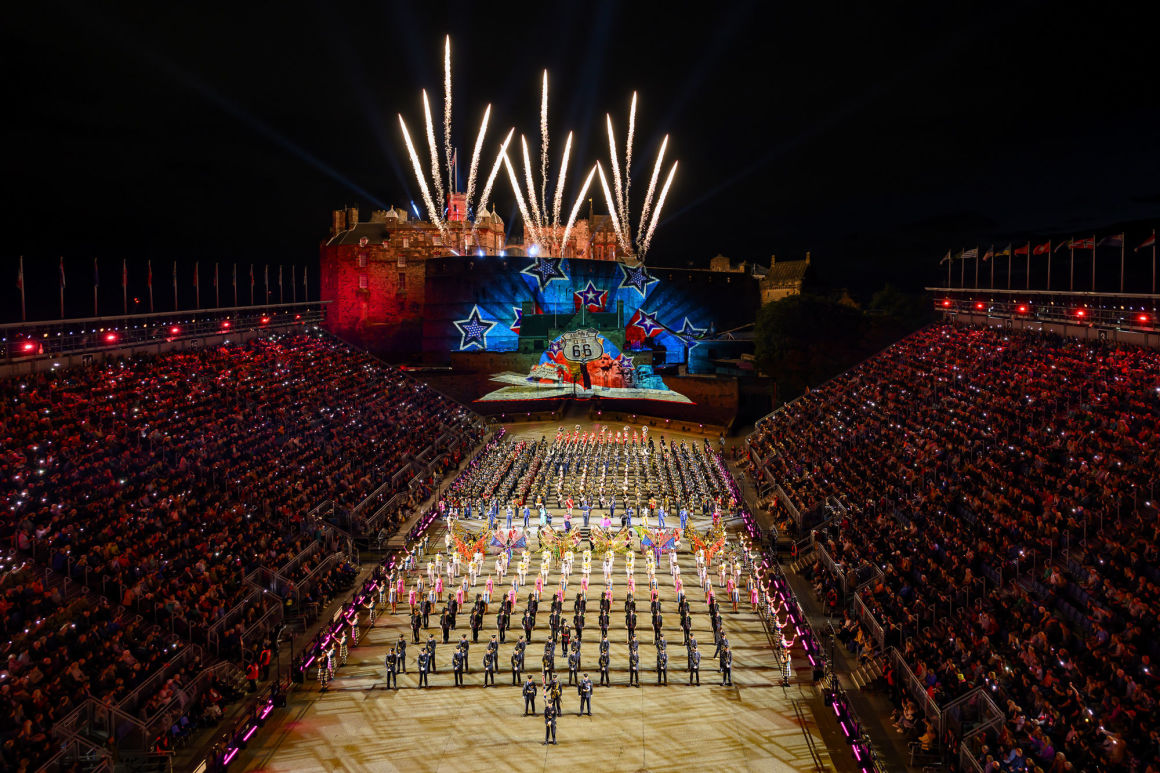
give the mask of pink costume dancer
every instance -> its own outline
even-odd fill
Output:
[[[752,611],[757,612],[758,596],[758,590],[756,585],[750,585],[750,599],[751,603]]]
[[[455,597],[457,604],[461,607],[463,606],[465,599],[465,589],[461,586],[457,589]]]
[[[397,592],[400,597],[402,596],[405,590],[405,585],[403,576],[400,575],[397,581]]]
[[[535,585],[535,596],[537,601],[540,600],[543,587],[543,575],[539,574],[536,578]]]
[[[435,584],[436,596],[437,600],[441,602],[442,600],[443,588],[444,590],[443,579],[441,575],[436,578]]]
[[[628,592],[635,595],[636,588],[635,585],[635,580],[631,575],[628,579]]]
[[[409,591],[408,598],[409,605],[411,608],[412,614],[414,614],[417,601],[417,592],[415,588],[413,588]]]
[[[512,610],[515,610],[517,598],[517,592],[514,587],[509,589],[508,596],[509,604]]]
[[[584,575],[581,581],[581,587],[582,593],[585,599],[587,598],[587,595],[589,583],[588,576]]]

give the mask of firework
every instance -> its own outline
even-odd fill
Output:
[[[555,188],[553,208],[552,223],[553,228],[558,227],[560,222],[560,214],[562,202],[562,196],[564,188],[572,143],[573,135],[570,131],[566,139],[566,141],[558,180]]]
[[[542,209],[546,215],[547,205],[546,193],[547,187],[547,176],[549,145],[548,116],[548,72],[545,68],[543,76],[541,107],[541,185],[540,201]]]
[[[527,205],[522,194],[518,180],[509,158],[505,150],[502,154],[503,163],[508,173],[509,179],[525,226],[525,243],[530,235],[532,243],[539,244],[539,237],[534,223],[529,213]],[[526,142],[524,146],[526,156]]]
[[[502,143],[490,173],[487,179],[477,207],[477,213],[485,210],[488,202],[495,179],[506,155],[506,150],[514,134],[514,128],[512,128]]]
[[[487,128],[491,107],[489,103],[486,108],[471,158],[468,178],[466,190],[466,200],[468,207],[470,205],[475,186],[478,166]]]
[[[543,221],[542,212],[538,203],[535,186],[533,179],[528,146],[525,137],[521,134],[521,141],[525,176],[531,213],[535,220],[534,224],[537,231],[543,226]]]
[[[577,197],[563,232],[561,243],[561,252],[567,243],[572,228],[597,169],[595,164],[587,176]],[[557,206],[560,199],[558,191],[557,193]],[[569,144],[571,140],[571,133],[568,138]]]
[[[431,110],[426,90],[422,90],[422,95],[428,143],[429,147],[432,177],[438,197],[438,211],[433,213],[433,217],[442,217],[445,198],[436,142],[434,132]]]
[[[601,165],[597,161],[597,170],[607,205],[608,205],[610,219],[619,244],[624,252],[631,252],[629,245],[624,236],[617,214],[617,210],[606,178]]]
[[[413,144],[402,115],[400,113],[399,121],[404,139],[424,201],[435,225],[443,232],[443,226],[442,221],[433,201],[422,170],[422,166]]]
[[[652,204],[656,186],[662,167],[663,160],[669,137],[666,135],[663,140],[658,154],[646,193],[638,230],[638,237],[645,232],[646,225],[648,221],[648,217]]]
[[[659,195],[655,209],[652,214],[652,219],[642,243],[641,255],[643,256],[647,252],[650,245],[652,236],[658,223],[661,211],[671,184],[674,178],[678,162],[674,162]]]
[[[608,135],[610,155],[610,166],[612,174],[615,194],[616,211],[619,215],[623,215],[625,210],[625,205],[623,199],[623,185],[619,166],[617,149],[610,115],[606,114],[607,131]]]
[[[451,71],[451,58],[450,39],[449,35],[445,38],[444,75],[444,152],[448,178],[448,190],[455,190],[454,172],[451,159],[451,126],[452,104]]]
[[[623,210],[620,215],[626,227],[629,227],[629,214],[631,174],[632,162],[632,151],[635,127],[637,99],[637,92],[633,91],[631,103],[628,127],[624,173],[624,179]]]

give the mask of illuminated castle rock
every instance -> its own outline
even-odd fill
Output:
[[[523,242],[508,242],[503,219],[493,210],[482,213],[473,224],[466,217],[465,194],[450,193],[444,232],[430,221],[410,217],[406,210],[394,207],[372,212],[368,221],[360,221],[357,206],[333,211],[329,238],[320,245],[320,297],[329,301],[326,328],[345,338],[375,351],[409,351],[416,348],[425,303],[429,260],[456,255],[525,256],[530,250]],[[599,215],[577,220],[560,257],[614,262],[621,255],[610,221],[607,215]],[[562,227],[555,236],[557,240],[563,236]]]

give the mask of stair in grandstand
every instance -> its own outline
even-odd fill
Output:
[[[855,689],[873,689],[875,684],[883,675],[883,671],[878,659],[874,657],[870,657],[849,675]]]

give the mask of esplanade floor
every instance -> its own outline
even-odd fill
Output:
[[[736,614],[723,604],[724,625],[734,652],[733,686],[720,686],[707,607],[697,583],[694,559],[687,551],[679,556],[702,658],[700,687],[689,685],[675,596],[664,558],[657,571],[669,655],[668,686],[656,685],[655,652],[647,596],[638,591],[640,688],[628,686],[628,651],[623,611],[624,559],[618,556],[614,570],[616,599],[611,614],[611,686],[594,688],[591,716],[578,717],[579,699],[575,687],[568,687],[565,660],[557,649],[557,670],[564,685],[557,746],[545,746],[543,716],[524,716],[520,688],[511,684],[510,659],[528,590],[523,587],[506,644],[500,645],[495,685],[485,687],[481,661],[486,642],[496,630],[494,602],[471,654],[464,687],[455,687],[450,663],[454,644],[444,645],[435,616],[420,638],[435,633],[438,671],[429,676],[430,688],[417,689],[416,644],[407,648],[407,674],[398,676],[398,689],[385,689],[384,655],[402,634],[411,642],[406,603],[399,603],[399,614],[382,613],[325,692],[313,681],[290,693],[288,708],[277,710],[232,765],[236,771],[508,771],[558,773],[565,771],[787,771],[853,770],[853,760],[832,722],[826,722],[820,688],[811,682],[809,668],[799,668],[790,686],[783,686],[768,635],[759,617],[744,602]],[[598,686],[598,602],[604,579],[595,556],[583,649],[584,667]],[[525,661],[538,681],[550,603],[546,589]],[[555,431],[555,426],[516,425],[509,431],[532,439]],[[450,641],[470,633],[464,609]],[[443,525],[432,523],[432,545],[443,546]],[[697,518],[694,526],[703,533],[709,521]],[[569,596],[579,587],[575,569]],[[553,589],[559,573],[554,566],[550,579]],[[637,582],[646,575],[638,559]],[[569,620],[572,610],[570,599],[564,607]],[[535,707],[543,711],[542,690]]]

